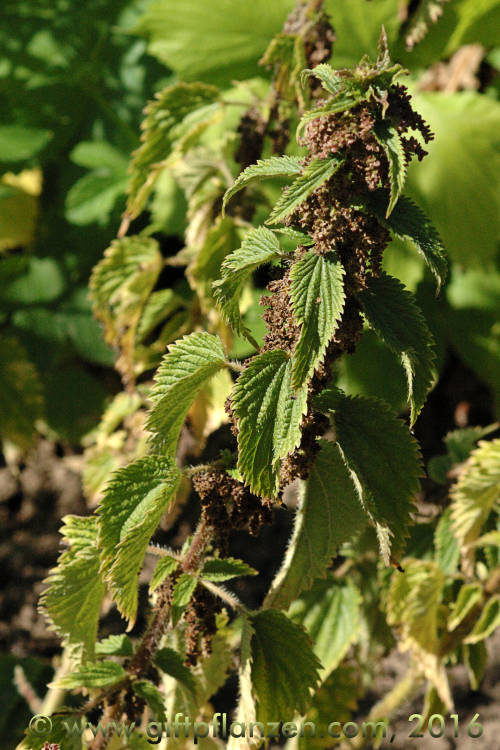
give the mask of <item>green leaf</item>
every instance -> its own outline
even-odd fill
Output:
[[[88,663],[82,665],[72,672],[62,677],[55,683],[55,687],[60,688],[71,689],[81,687],[93,688],[104,687],[108,687],[116,684],[123,680],[126,676],[126,672],[122,666],[115,662],[109,661],[104,661],[100,662]]]
[[[174,498],[180,479],[180,473],[174,460],[163,456],[149,456],[139,459],[125,467],[116,471],[104,491],[104,495],[98,510],[99,516],[99,530],[98,543],[101,553],[101,570],[109,585],[111,593],[122,615],[133,622],[137,611],[138,577],[149,541],[162,516]]]
[[[307,390],[303,387],[295,396],[291,384],[292,362],[284,351],[274,350],[261,354],[254,358],[239,377],[234,388],[232,400],[239,427],[238,438],[238,468],[246,482],[254,493],[266,497],[275,497],[279,488],[279,462],[299,445],[301,437],[301,421],[307,407]]]
[[[337,445],[321,440],[321,449],[311,469],[308,479],[301,483],[299,505],[295,519],[293,534],[282,566],[272,584],[265,601],[265,606],[285,609],[302,591],[310,588],[317,577],[323,576],[341,545],[364,528],[367,520],[352,480]]]
[[[125,633],[120,635],[111,635],[96,644],[95,651],[96,655],[131,656],[133,653],[133,645],[131,641]]]
[[[388,602],[387,617],[389,625],[403,625],[405,635],[413,640],[425,651],[433,654],[437,653],[439,647],[438,632],[438,614],[445,582],[445,575],[434,562],[417,560],[409,558],[405,562],[405,570],[404,574],[393,573]]]
[[[224,194],[222,209],[223,213],[228,202],[234,194],[256,181],[270,178],[294,176],[300,174],[302,168],[299,157],[284,155],[282,156],[275,156],[262,160],[258,160],[256,163],[249,166],[239,174],[233,185]]]
[[[142,210],[167,159],[171,154],[177,142],[200,123],[193,121],[193,113],[198,112],[198,119],[209,119],[213,112],[209,105],[215,104],[219,98],[218,89],[213,86],[201,83],[187,83],[181,82],[168,87],[156,94],[156,99],[149,103],[145,109],[146,117],[142,125],[142,145],[134,152],[130,168],[131,174],[127,207],[127,214],[130,219],[136,217]]]
[[[367,54],[374,60],[377,56],[377,49],[381,26],[384,25],[388,35],[390,44],[397,38],[400,25],[398,17],[398,0],[379,0],[375,3],[367,3],[363,0],[351,0],[347,3],[340,3],[336,0],[325,0],[325,10],[329,14],[336,36],[335,46],[332,61],[336,68],[347,68],[357,65],[361,57]]]
[[[462,641],[466,644],[474,644],[484,640],[492,634],[500,624],[500,597],[493,595],[488,601],[484,608],[480,618],[469,635]]]
[[[329,575],[325,580],[318,580],[307,594],[303,594],[291,606],[287,614],[293,621],[304,626],[312,639],[314,652],[321,663],[320,678],[323,683],[344,657],[350,645],[357,640],[360,625],[358,611],[361,599],[359,592],[350,581],[343,585]]]
[[[477,643],[468,645],[463,644],[464,661],[468,672],[470,686],[472,690],[478,690],[488,661],[488,652],[484,640]]]
[[[132,683],[133,692],[138,696],[143,699],[152,711],[154,716],[158,721],[162,722],[167,720],[165,708],[165,702],[163,694],[160,691],[153,683],[147,680],[137,680]]]
[[[105,589],[99,571],[99,553],[96,545],[97,527],[95,517],[81,518],[74,516],[66,516],[61,531],[64,541],[71,546],[59,556],[57,565],[49,574],[45,582],[48,586],[40,600],[40,608],[52,627],[68,646],[81,646],[84,659],[93,658],[100,611]]]
[[[441,235],[448,253],[454,261],[468,267],[480,267],[496,258],[500,233],[500,151],[497,147],[500,127],[500,102],[473,91],[464,91],[452,94],[438,92],[413,94],[414,108],[422,115],[436,135],[435,139],[425,147],[430,155],[420,163],[409,165],[408,184],[410,193],[426,212]],[[471,200],[471,196],[480,196],[479,200]]]
[[[179,3],[174,0],[162,0],[149,4],[136,30],[147,37],[149,53],[157,57],[182,78],[189,80],[209,80],[225,87],[236,79],[242,80],[263,74],[257,63],[265,51],[271,38],[280,31],[287,16],[294,6],[292,0],[277,0],[273,4],[263,0],[235,5],[228,0],[215,0],[208,6],[204,0],[189,0]]]
[[[413,499],[418,491],[421,466],[418,446],[405,424],[392,413],[385,403],[376,399],[347,397],[339,392],[326,391],[317,398],[318,409],[332,412],[337,441],[344,455],[346,463],[353,475],[365,509],[375,523],[384,560],[388,563],[390,547],[400,552],[403,547],[411,519],[410,513],[414,510]]]
[[[104,168],[92,171],[78,180],[71,188],[66,195],[65,206],[65,215],[68,221],[76,225],[83,226],[94,222],[104,226],[109,221],[110,215],[119,198],[125,197],[128,181],[126,163],[121,172],[115,172]]]
[[[306,80],[311,76],[316,78],[321,82],[323,89],[335,97],[339,92],[342,87],[342,79],[334,69],[328,63],[321,63],[313,69],[306,69],[302,71],[301,76],[302,83],[305,84]]]
[[[483,601],[483,590],[480,584],[471,583],[462,585],[455,603],[447,621],[447,627],[449,631],[455,630],[474,607]]]
[[[456,573],[460,559],[460,550],[456,539],[453,534],[451,512],[448,507],[441,516],[437,525],[434,536],[435,554],[435,560],[444,573],[451,576]]]
[[[52,136],[49,131],[36,128],[31,128],[18,125],[0,125],[0,162],[7,162],[24,161],[30,159],[46,146]]]
[[[210,581],[223,581],[231,579],[235,577],[253,575],[257,575],[258,571],[245,563],[241,560],[229,557],[230,558],[215,558],[206,560],[201,576]]]
[[[367,282],[367,288],[358,294],[358,299],[370,325],[389,348],[400,357],[407,376],[408,386],[408,397],[411,407],[411,426],[415,423],[435,376],[434,367],[435,354],[433,348],[434,341],[423,316],[412,294],[406,290],[398,280],[383,273],[379,278],[370,277]]]
[[[274,233],[263,227],[259,227],[248,234],[239,248],[226,257],[221,267],[222,278],[214,282],[213,286],[215,298],[224,318],[235,332],[252,340],[251,334],[241,317],[239,307],[239,301],[244,285],[251,273],[260,266],[277,258],[280,250],[279,242]]]
[[[400,197],[391,214],[387,219],[384,210],[386,192],[381,190],[370,196],[368,203],[369,208],[376,214],[377,218],[399,238],[409,240],[423,257],[436,279],[438,292],[446,277],[447,271],[447,261],[441,239],[426,215],[412,200],[405,196]]]
[[[309,638],[303,628],[293,622],[283,613],[276,610],[268,609],[251,614],[250,620],[254,631],[251,641],[251,678],[253,689],[257,702],[257,720],[265,723],[288,716],[293,716],[295,712],[304,713],[310,699],[310,691],[317,686],[319,679],[318,671],[322,667],[311,647]]]
[[[494,506],[500,500],[500,438],[490,442],[482,441],[477,449],[472,452],[457,483],[451,488],[451,511],[453,522],[453,530],[463,552],[472,555],[474,550],[472,546],[479,536],[482,528],[489,516]]]
[[[14,337],[0,336],[0,436],[22,447],[28,447],[31,443],[35,433],[35,422],[43,416],[43,405],[42,388],[37,371],[28,358],[24,348]]]
[[[157,241],[151,238],[136,236],[131,236],[113,242],[105,252],[104,257],[94,268],[90,281],[90,292],[93,303],[94,314],[104,324],[106,341],[112,346],[120,348],[121,352],[116,364],[117,369],[125,375],[127,379],[132,379],[134,372],[134,350],[137,328],[145,305],[164,265]]]
[[[300,338],[296,345],[293,356],[292,385],[296,390],[310,380],[315,370],[323,359],[329,342],[333,337],[343,312],[345,297],[343,284],[344,268],[334,253],[317,255],[312,248],[298,262],[293,265],[290,273],[291,281],[291,296],[294,314],[301,326]]]
[[[314,244],[314,240],[308,235],[304,233],[294,229],[290,227],[285,227],[275,230],[280,234],[294,242],[303,246],[306,247],[312,246]]]
[[[325,159],[316,159],[309,163],[304,169],[302,173],[288,188],[284,190],[266,222],[268,224],[274,224],[283,220],[315,190],[334,175],[337,170],[343,165],[343,159],[333,158]]]
[[[108,142],[104,141],[82,141],[73,149],[70,155],[71,160],[80,166],[90,169],[100,169],[104,168],[113,171],[120,172],[127,168],[128,160],[126,156]]]
[[[196,694],[196,684],[193,676],[190,670],[184,665],[182,657],[173,648],[162,648],[156,654],[154,658],[154,662],[161,670],[175,679],[192,693]]]
[[[401,139],[395,127],[389,125],[384,122],[378,122],[374,128],[374,134],[379,143],[383,146],[389,165],[390,191],[390,198],[385,215],[386,220],[390,216],[402,192],[406,177],[406,163],[405,154]]]
[[[170,346],[155,376],[155,383],[151,396],[153,404],[146,427],[152,433],[151,444],[156,452],[175,453],[180,432],[188,411],[195,398],[211,377],[226,366],[226,358],[220,339],[216,336],[203,332],[197,332],[184,337]]]
[[[172,608],[171,606],[172,623],[174,627],[180,619],[185,609],[189,603],[197,585],[197,579],[193,576],[187,573],[183,573],[179,578],[175,585],[174,591],[172,597]]]
[[[215,295],[213,289],[213,283],[221,276],[221,268],[224,261],[240,243],[240,236],[239,231],[231,217],[218,217],[208,230],[201,249],[193,248],[196,254],[194,259],[187,269],[186,274],[194,290],[198,296],[202,310],[209,315],[213,313]]]
[[[161,558],[157,564],[151,579],[149,589],[151,593],[172,573],[179,567],[179,561],[167,555]]]

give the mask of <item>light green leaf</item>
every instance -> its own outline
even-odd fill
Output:
[[[125,197],[128,181],[126,165],[121,172],[113,172],[105,168],[93,171],[79,179],[71,188],[66,195],[65,208],[65,216],[69,222],[81,226],[93,223],[104,225],[109,221],[110,215],[115,205],[120,197]]]
[[[266,222],[268,224],[274,224],[283,220],[315,190],[334,175],[343,163],[343,160],[334,157],[329,159],[316,159],[309,163],[304,169],[302,173],[288,188],[284,190]]]
[[[325,580],[318,580],[307,594],[303,594],[291,606],[287,614],[293,621],[304,626],[312,639],[314,652],[322,664],[320,678],[323,683],[345,656],[348,648],[358,638],[359,626],[358,611],[361,599],[359,592],[352,583],[342,584],[329,575]]]
[[[225,581],[240,576],[257,575],[258,571],[245,563],[241,560],[229,557],[230,558],[215,558],[207,560],[201,573],[201,577],[211,581]]]
[[[93,658],[101,604],[106,590],[99,572],[99,553],[96,545],[97,529],[95,517],[86,517],[66,516],[61,530],[64,540],[71,546],[59,556],[57,566],[51,570],[45,582],[48,586],[40,600],[40,608],[52,627],[68,646],[81,646],[83,659]]]
[[[456,573],[460,559],[460,550],[456,539],[453,534],[451,512],[448,507],[441,516],[437,525],[434,536],[435,554],[435,560],[444,573],[451,576]]]
[[[244,285],[250,274],[260,266],[277,258],[280,250],[279,242],[274,233],[264,227],[260,227],[251,231],[244,240],[241,247],[226,257],[221,267],[222,278],[214,282],[213,286],[215,298],[225,319],[235,332],[246,337],[252,342],[252,337],[249,330],[241,318],[239,307],[239,300]]]
[[[307,480],[301,483],[299,506],[296,514],[293,534],[282,566],[272,584],[264,605],[284,609],[303,591],[310,588],[316,578],[323,576],[341,545],[364,528],[367,520],[351,477],[337,445],[321,440],[321,448]]]
[[[305,85],[306,79],[312,76],[320,80],[324,89],[333,96],[337,95],[342,87],[342,79],[334,69],[327,63],[321,63],[313,69],[306,69],[301,72],[301,82]]]
[[[111,635],[96,644],[95,653],[98,655],[130,656],[133,655],[133,646],[132,642],[127,635],[123,634],[119,635]]]
[[[425,214],[412,200],[404,195],[399,199],[390,216],[387,220],[384,213],[384,203],[386,192],[381,190],[369,198],[368,207],[376,214],[378,219],[399,238],[409,240],[423,257],[436,279],[438,292],[446,277],[447,271],[447,260],[440,237]]]
[[[181,82],[168,87],[157,93],[156,99],[149,103],[145,109],[146,117],[142,125],[143,133],[141,146],[134,152],[130,168],[131,176],[129,187],[129,198],[127,204],[127,215],[131,219],[137,216],[143,208],[151,192],[158,177],[165,165],[165,160],[170,156],[178,141],[199,125],[199,121],[209,120],[213,113],[211,106],[219,100],[219,92],[215,87],[206,84]],[[196,111],[198,115],[193,122],[193,115]]]
[[[151,579],[149,589],[151,593],[172,573],[179,567],[179,561],[167,555],[161,558],[157,564]]]
[[[128,158],[108,142],[104,141],[82,141],[73,149],[70,155],[71,160],[80,166],[90,169],[100,169],[105,168],[112,171],[122,172],[128,166]]]
[[[386,220],[390,216],[402,192],[406,177],[406,163],[405,154],[400,136],[394,127],[383,122],[379,122],[374,128],[374,135],[383,148],[389,163],[390,193],[390,198],[385,215]]]
[[[308,235],[304,233],[294,229],[290,227],[285,227],[275,230],[275,231],[294,242],[303,246],[304,247],[308,247],[314,245],[314,240]]]
[[[129,379],[133,377],[134,369],[134,348],[137,328],[145,305],[163,267],[163,260],[157,241],[151,238],[138,236],[131,236],[113,242],[105,252],[104,257],[94,268],[90,281],[90,292],[93,303],[94,314],[104,324],[106,341],[113,347],[119,346],[121,353],[116,364],[117,368]]]
[[[474,644],[484,640],[493,633],[500,624],[500,597],[493,595],[488,601],[482,613],[480,618],[469,635],[462,641],[466,644]]]
[[[408,388],[408,397],[411,407],[411,426],[415,423],[435,376],[434,367],[435,354],[433,348],[434,341],[420,309],[411,293],[406,290],[398,280],[383,273],[379,278],[370,277],[367,282],[367,288],[360,293],[358,297],[369,324],[389,348],[400,357],[407,376]]]
[[[385,403],[376,399],[347,397],[339,392],[326,391],[317,398],[318,409],[332,412],[337,441],[343,453],[348,467],[352,472],[365,508],[375,523],[384,560],[389,563],[389,547],[401,552],[414,508],[413,499],[419,488],[419,477],[421,473],[420,453],[417,444],[405,424],[392,413]]]
[[[126,673],[123,667],[116,662],[108,661],[98,662],[83,664],[71,673],[64,676],[57,681],[54,686],[59,688],[71,689],[79,687],[95,688],[112,686],[118,683],[126,677]]]
[[[44,148],[52,136],[49,131],[36,128],[31,128],[18,125],[0,125],[0,162],[7,162],[24,161],[33,157]]]
[[[153,683],[146,680],[137,680],[132,683],[132,688],[135,694],[144,700],[152,711],[155,718],[161,722],[167,720],[165,708],[165,702],[163,694],[160,691]]]
[[[300,174],[302,168],[299,157],[284,155],[282,156],[275,156],[262,160],[258,160],[256,163],[249,166],[239,174],[233,185],[224,194],[222,209],[223,213],[228,202],[234,194],[256,181],[270,178],[294,176]]]
[[[334,253],[319,255],[310,249],[298,262],[293,265],[290,273],[291,281],[291,296],[294,315],[302,326],[300,338],[296,345],[293,355],[292,386],[296,389],[308,382],[325,355],[326,349],[335,332],[343,312],[345,297],[343,284],[344,268]]]
[[[384,25],[388,35],[390,45],[397,37],[400,24],[398,18],[399,0],[378,0],[369,4],[364,0],[350,0],[344,3],[333,0],[326,0],[325,9],[329,15],[336,34],[332,63],[337,68],[348,68],[357,65],[362,56],[367,54],[374,60],[377,56],[377,49],[381,26]]]
[[[295,712],[304,713],[310,699],[310,691],[317,686],[319,679],[318,671],[322,667],[311,647],[309,638],[303,628],[293,622],[283,613],[276,610],[269,609],[251,614],[250,618],[254,633],[251,640],[251,680],[257,704],[257,719],[264,723],[288,716],[293,716]]]
[[[255,0],[251,3],[240,3],[236,6],[229,0],[215,0],[208,5],[204,0],[185,0],[181,3],[171,0],[162,0],[149,4],[136,30],[149,39],[148,51],[186,80],[209,80],[225,87],[236,79],[242,80],[263,74],[257,63],[265,51],[271,38],[281,30],[288,14],[293,9],[293,0],[280,0],[270,3],[265,0]]]
[[[496,256],[500,234],[500,151],[497,147],[500,127],[500,102],[472,91],[464,91],[454,94],[436,93],[415,93],[413,99],[415,108],[429,124],[436,136],[432,142],[426,145],[429,155],[420,163],[410,165],[408,173],[409,190],[419,205],[423,207],[442,237],[448,253],[453,260],[467,267],[479,267]],[[471,200],[471,196],[480,196],[479,200]]]
[[[500,500],[500,438],[490,442],[484,441],[480,442],[478,448],[472,452],[457,483],[451,488],[451,511],[453,522],[453,530],[463,552],[467,554],[473,554],[472,546],[479,536],[482,528],[494,506]]]
[[[192,595],[197,585],[197,579],[193,576],[187,573],[183,573],[179,578],[175,585],[174,591],[172,597],[172,605],[171,609],[172,623],[174,627],[180,619],[185,609],[189,603]]]
[[[488,661],[488,652],[484,641],[479,641],[478,643],[467,645],[463,643],[464,662],[467,668],[471,690],[478,690]]]
[[[180,479],[180,473],[174,460],[163,456],[146,456],[115,472],[104,491],[104,495],[98,510],[99,516],[99,530],[98,543],[101,553],[101,569],[120,612],[133,623],[137,611],[138,577],[149,541],[162,516],[175,496]]]
[[[447,621],[447,627],[449,631],[455,630],[474,607],[483,600],[483,590],[480,584],[471,583],[462,585],[455,603]]]
[[[194,678],[190,670],[186,667],[180,654],[171,648],[163,648],[156,652],[154,659],[154,663],[165,673],[171,676],[179,682],[192,693],[196,694],[196,686]]]
[[[151,442],[154,450],[159,453],[165,452],[175,454],[178,438],[187,413],[197,395],[211,377],[226,366],[226,358],[220,339],[216,336],[203,332],[197,332],[184,337],[170,346],[155,376],[155,383],[151,396],[153,404],[146,427],[152,433]]]
[[[186,274],[199,299],[202,310],[209,315],[213,312],[215,295],[213,289],[213,283],[221,276],[221,268],[224,261],[233,252],[240,242],[240,236],[239,231],[231,217],[218,217],[208,230],[201,249],[194,249],[196,254],[194,260],[188,267]]]
[[[238,468],[253,493],[266,497],[275,497],[279,488],[279,462],[299,445],[301,437],[301,421],[307,407],[307,389],[302,388],[295,396],[291,384],[291,374],[292,362],[284,351],[274,350],[261,354],[254,358],[239,377],[234,389],[232,400],[239,427],[238,440]]]
[[[417,560],[409,558],[405,560],[404,566],[405,570],[404,574],[393,573],[388,602],[388,623],[392,625],[404,625],[405,635],[416,642],[420,648],[429,653],[436,654],[439,648],[438,631],[438,612],[442,597],[445,580],[444,574],[434,562]]]

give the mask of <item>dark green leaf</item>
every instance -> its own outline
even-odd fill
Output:
[[[433,348],[434,341],[423,316],[413,297],[398,280],[383,273],[379,278],[369,277],[366,289],[361,292],[358,297],[369,324],[392,351],[400,357],[407,376],[408,386],[408,395],[411,406],[411,425],[413,425],[425,401],[426,396],[435,376],[434,369],[435,354]]]

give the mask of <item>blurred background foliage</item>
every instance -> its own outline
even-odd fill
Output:
[[[178,80],[210,82],[246,101],[265,86],[272,73],[258,62],[294,4],[293,0],[259,0],[236,4],[230,0],[91,0],[83,5],[73,0],[5,0],[0,11],[0,99],[3,116],[0,131],[0,428],[3,438],[24,448],[37,431],[75,445],[97,423],[109,396],[121,389],[113,367],[114,353],[104,341],[100,325],[93,317],[87,291],[90,272],[117,232],[125,205],[130,154],[138,147],[143,105],[165,86]],[[452,358],[469,368],[493,394],[497,416],[500,409],[500,277],[498,254],[500,227],[500,102],[500,49],[496,33],[500,25],[500,3],[496,0],[427,0],[417,3],[400,0],[326,0],[336,34],[332,66],[353,66],[365,52],[374,56],[381,25],[385,24],[393,57],[408,67],[416,105],[436,134],[427,160],[410,168],[409,191],[425,209],[440,232],[451,261],[449,280],[437,302],[424,263],[401,242],[395,242],[386,255],[386,266],[415,292],[437,339],[441,372]],[[367,333],[355,355],[344,362],[338,379],[347,391],[379,396],[404,409],[404,376],[392,354]],[[187,181],[163,170],[144,212],[132,224],[135,233],[145,230],[157,239],[163,256],[175,255],[185,244]],[[249,290],[246,322],[258,337],[262,330],[258,290]],[[191,293],[175,269],[162,285],[186,301]],[[209,131],[218,139],[225,128],[233,145],[240,110]],[[245,357],[253,351],[245,341],[235,340],[232,354]],[[187,278],[193,290],[197,287],[196,270]],[[157,364],[153,355],[143,368]],[[245,89],[234,82],[250,80]]]

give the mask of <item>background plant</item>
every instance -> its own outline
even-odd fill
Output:
[[[485,93],[415,95],[413,106],[437,126],[431,156],[409,171],[407,188],[437,224],[452,259],[451,279],[436,302],[425,260],[441,285],[446,272],[439,237],[402,192],[407,158],[417,147],[405,134],[404,95],[391,80],[398,71],[384,55],[338,78],[327,65],[333,36],[317,8],[295,14],[272,41],[264,57],[274,81],[255,79],[230,87],[232,78],[256,73],[255,63],[290,8],[277,8],[261,18],[264,41],[234,60],[224,44],[220,17],[214,32],[218,54],[193,62],[197,24],[207,24],[199,7],[194,14],[162,3],[148,9],[138,29],[149,35],[152,50],[189,81],[164,88],[147,110],[142,144],[133,157],[128,204],[120,234],[94,271],[91,283],[95,312],[104,325],[107,342],[118,351],[117,367],[125,386],[87,441],[84,483],[91,502],[102,498],[97,521],[67,518],[64,533],[68,542],[43,603],[74,657],[84,665],[62,679],[61,687],[97,687],[94,701],[110,715],[139,715],[145,700],[154,716],[175,705],[194,716],[217,690],[239,640],[241,695],[257,697],[257,703],[241,701],[240,716],[304,713],[313,684],[317,689],[309,712],[317,716],[335,699],[347,716],[370,677],[352,666],[376,659],[395,642],[379,610],[413,657],[407,689],[427,679],[429,713],[451,708],[444,664],[462,659],[479,680],[482,641],[495,628],[495,536],[474,552],[482,531],[495,533],[496,443],[481,445],[454,491],[452,506],[439,520],[407,528],[420,469],[414,439],[395,414],[408,402],[412,425],[450,343],[496,387],[495,327],[496,179],[489,148],[498,110],[494,85]],[[270,502],[296,476],[305,479],[292,544],[262,609],[249,611],[217,585],[223,579],[253,572],[247,564],[227,557],[227,526],[257,528],[271,519]],[[353,66],[365,51],[373,51],[383,20],[398,59],[421,67],[485,33],[465,3],[453,46],[438,32],[447,12],[413,53],[404,52],[401,31],[414,42],[411,22],[401,28],[393,9],[359,5],[359,45],[345,42],[348,19],[330,5],[337,39],[331,64]],[[133,621],[137,611],[137,576],[146,550],[161,557],[150,585],[157,600],[145,635],[134,651],[127,638],[95,648],[97,620],[104,590],[98,568],[122,614]],[[181,551],[147,547],[166,508],[172,524],[189,494],[189,478],[200,496],[202,512],[199,528]],[[483,159],[480,180],[482,221],[488,228],[471,251],[470,176],[443,145],[447,122],[467,159]],[[433,464],[433,477],[443,481],[454,464],[464,461],[481,430],[448,437],[448,456]],[[230,418],[238,435],[238,454],[228,435],[201,466],[179,471],[173,459],[180,433],[178,459],[182,465],[201,454],[209,437]],[[282,628],[304,658],[300,680],[270,660]],[[334,501],[318,484],[326,471],[337,491],[335,525],[324,516]],[[268,694],[261,676],[273,667],[289,692]],[[187,222],[183,249],[162,236],[179,232],[183,205]],[[406,458],[388,478],[386,463],[396,445]],[[257,302],[266,283],[271,296],[263,327]],[[376,562],[378,545],[386,562],[403,563],[406,578]],[[226,36],[256,26],[231,16]],[[163,679],[161,704],[156,677],[148,672],[153,654]],[[415,291],[428,323],[394,276]],[[308,152],[295,145],[294,130],[305,113],[301,130]],[[270,217],[286,221],[280,233],[261,225]],[[336,389],[318,395],[329,381],[328,365],[333,364]],[[372,712],[386,716],[393,707],[390,696]],[[452,203],[434,200],[453,181]],[[314,655],[297,624],[305,625],[315,643]],[[470,107],[483,114],[470,135]],[[150,388],[150,375],[168,345],[169,349]],[[315,65],[316,75],[300,82],[301,69]],[[253,282],[250,275],[263,263],[273,265]],[[183,55],[168,43],[183,34]],[[311,537],[318,553],[312,561],[305,556]],[[281,177],[292,177],[292,186],[280,194]],[[337,219],[320,212],[334,201]],[[396,237],[379,265],[391,229]],[[361,309],[372,330],[362,336]],[[221,607],[240,616],[226,623]],[[418,177],[432,161],[432,179]],[[110,471],[133,460],[109,482]],[[337,653],[320,645],[335,638]],[[328,431],[331,411],[337,443]],[[164,636],[169,611],[174,629]],[[326,432],[329,442],[319,445],[315,439]],[[112,195],[124,190],[123,174]],[[168,35],[159,23],[166,12]],[[460,113],[467,136],[460,139]],[[97,660],[103,654],[126,660]],[[428,324],[436,341],[435,360]],[[322,115],[307,122],[311,110]]]

